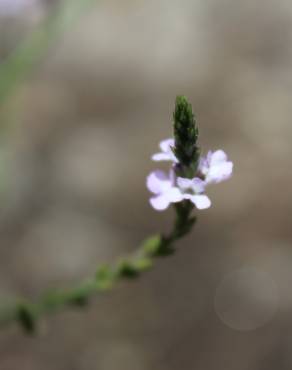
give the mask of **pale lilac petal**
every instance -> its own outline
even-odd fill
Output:
[[[199,170],[201,170],[203,172],[207,171],[210,167],[220,164],[227,161],[227,157],[226,153],[222,150],[218,150],[214,152],[210,151],[208,152],[206,157],[201,157],[200,159],[199,166]]]
[[[179,187],[183,190],[191,189],[193,185],[193,181],[191,179],[179,177],[177,179],[177,183]]]
[[[213,153],[210,149],[207,154],[206,159],[207,165],[210,165],[212,159]]]
[[[201,193],[205,191],[206,183],[201,179],[196,177],[192,179],[184,178],[179,177],[177,180],[177,183],[180,189],[185,190],[192,190],[196,193]]]
[[[169,179],[172,185],[175,185],[176,179],[176,175],[174,169],[175,168],[171,168],[169,171]]]
[[[195,177],[196,178],[192,179],[192,188],[194,192],[199,194],[204,192],[205,191],[206,183],[206,182],[199,178]]]
[[[212,183],[210,182],[218,183],[222,181],[224,181],[230,178],[232,174],[233,170],[233,163],[231,162],[224,162],[219,165],[218,165],[211,167],[208,173],[206,180],[207,183]]]
[[[169,202],[174,203],[182,201],[184,198],[183,194],[181,192],[178,188],[174,187],[173,187],[164,194],[165,196],[169,201]]]
[[[155,154],[151,157],[153,161],[173,161],[173,157],[167,153],[157,153]]]
[[[165,195],[161,195],[154,197],[150,198],[150,203],[154,209],[159,210],[157,211],[162,211],[168,208],[170,202]]]
[[[228,161],[226,153],[222,150],[218,150],[213,153],[209,151],[206,158],[202,157],[199,164],[199,171],[205,176],[205,180],[206,184],[217,183],[228,179],[231,177],[233,169],[233,163],[230,161]]]
[[[196,207],[196,208],[201,210],[209,208],[211,206],[211,202],[207,195],[191,195],[185,199],[189,199]]]
[[[170,180],[167,176],[166,173],[160,170],[159,170],[152,172],[147,178],[147,187],[151,192],[155,194],[159,194],[164,192],[168,190],[172,185]]]
[[[177,158],[173,152],[171,152],[170,155],[171,159],[174,163],[178,163],[179,162]]]
[[[164,152],[170,152],[172,151],[171,148],[174,147],[175,143],[174,139],[170,138],[168,139],[166,139],[160,142],[160,147],[163,153]]]
[[[207,158],[202,156],[201,158],[200,156],[199,165],[199,169],[202,167],[208,167],[208,162]]]
[[[209,168],[209,162],[207,157],[201,157],[199,163],[198,169],[203,175],[207,175]]]
[[[178,161],[175,155],[172,150],[175,144],[174,139],[167,139],[160,142],[160,148],[162,152],[154,154],[152,157],[152,160],[157,161],[171,161],[175,163],[179,162]]]
[[[209,153],[208,156],[210,159],[209,158],[210,167],[220,164],[227,161],[227,157],[226,153],[222,150],[218,150],[216,151],[210,155]]]

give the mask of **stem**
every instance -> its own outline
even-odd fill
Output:
[[[36,329],[38,319],[44,315],[53,313],[70,306],[82,307],[86,305],[91,297],[97,294],[105,292],[113,288],[120,280],[138,278],[143,272],[151,268],[158,257],[165,257],[174,253],[174,242],[180,239],[190,231],[196,220],[195,218],[190,216],[193,207],[190,202],[182,202],[174,206],[176,213],[176,217],[173,228],[169,234],[165,235],[158,235],[145,240],[137,252],[128,258],[118,261],[112,267],[104,265],[97,269],[96,275],[69,289],[59,290],[48,292],[42,296],[37,301],[33,302],[23,299],[18,299],[16,303],[0,310],[0,326],[3,327],[14,322],[18,322],[27,333],[34,333]]]

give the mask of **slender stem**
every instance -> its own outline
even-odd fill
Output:
[[[14,322],[18,322],[26,332],[31,333],[35,331],[38,319],[44,315],[53,313],[69,306],[77,306],[82,307],[87,304],[90,298],[95,295],[112,289],[120,280],[137,278],[143,272],[151,268],[153,264],[158,257],[165,257],[174,253],[174,242],[180,239],[190,231],[196,219],[190,216],[192,209],[192,205],[188,202],[183,202],[175,205],[176,217],[173,228],[170,233],[166,235],[154,236],[146,240],[141,246],[136,253],[126,259],[120,260],[112,266],[102,266],[97,270],[96,275],[69,289],[59,290],[48,292],[42,296],[37,301],[33,302],[23,299],[18,299],[15,303],[0,310],[0,326],[3,327]]]

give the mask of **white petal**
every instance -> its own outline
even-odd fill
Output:
[[[172,151],[171,148],[172,147],[174,147],[175,143],[174,139],[170,138],[168,139],[166,139],[160,142],[160,147],[162,151],[163,152],[167,153]]]
[[[199,163],[198,169],[203,175],[207,175],[209,168],[208,159],[205,157],[201,157]]]
[[[218,165],[211,167],[209,172],[208,173],[206,180],[209,183],[214,182],[215,184],[228,179],[231,177],[233,170],[233,163],[231,162],[224,162],[219,165]]]
[[[209,208],[211,206],[211,202],[207,195],[195,195],[194,196],[190,196],[189,198],[196,207],[197,209],[201,209],[200,210]]]
[[[171,182],[172,186],[174,186],[176,181],[176,175],[174,169],[175,168],[171,168],[169,171],[169,179]]]
[[[173,187],[164,194],[165,196],[169,201],[169,202],[174,203],[182,201],[184,199],[183,195],[179,189],[175,187]]]
[[[218,150],[211,154],[210,159],[210,167],[214,166],[215,165],[220,164],[227,161],[227,157],[226,153],[222,150]]]
[[[207,162],[210,163],[210,162],[212,158],[213,152],[210,150],[209,150],[206,157]]]
[[[199,178],[195,177],[192,181],[192,188],[195,193],[199,194],[205,191],[206,183],[206,182]]]
[[[168,199],[163,195],[158,195],[160,196],[150,198],[150,203],[154,209],[159,210],[157,211],[161,211],[166,210],[170,203]]]
[[[147,178],[147,182],[146,180],[147,187],[152,193],[156,194],[160,194],[166,191],[172,187],[171,182],[169,178],[167,176],[165,172],[159,170],[152,172]]]
[[[177,185],[178,183],[179,188],[185,191],[189,189],[192,190],[193,190],[194,193],[199,194],[203,192],[204,192],[206,186],[206,182],[201,179],[196,177],[192,179],[184,178],[179,177],[177,180]]]
[[[171,155],[168,153],[157,153],[155,154],[151,157],[153,161],[173,161],[174,159],[173,160],[173,155]]]
[[[191,189],[193,186],[193,181],[191,179],[179,177],[178,176],[177,183],[180,188],[184,190]]]

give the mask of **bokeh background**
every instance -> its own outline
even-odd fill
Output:
[[[135,250],[141,241],[150,234],[171,228],[173,212],[157,213],[149,207],[144,177],[157,166],[149,160],[161,139],[171,136],[171,118],[176,94],[184,94],[193,103],[200,129],[200,142],[204,153],[210,149],[223,148],[235,163],[235,173],[231,181],[210,189],[213,207],[200,213],[199,221],[193,233],[177,245],[178,251],[175,256],[158,262],[154,269],[135,282],[121,284],[111,292],[95,299],[86,310],[67,310],[43,321],[38,337],[26,337],[15,325],[0,332],[0,370],[7,370],[157,370],[200,369],[273,370],[292,369],[292,249],[291,240],[292,192],[291,187],[292,1],[228,0],[100,0],[93,4],[63,33],[54,41],[31,72],[1,107],[0,214],[0,299],[3,304],[19,295],[35,298],[45,289],[69,285],[94,272],[98,264],[112,261]],[[2,11],[0,19],[0,52],[2,63],[37,29],[58,2],[35,0],[15,11]]]

